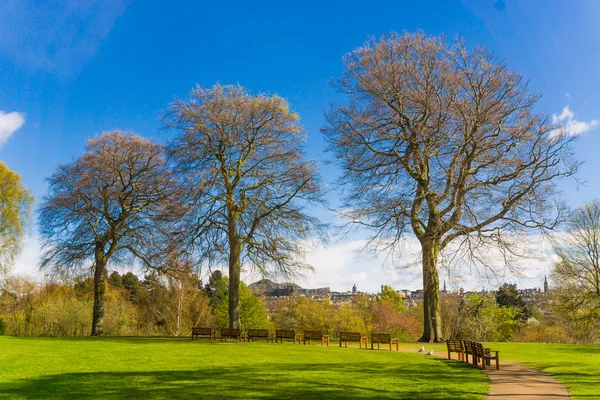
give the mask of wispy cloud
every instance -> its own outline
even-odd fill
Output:
[[[7,113],[1,110],[0,111],[0,149],[9,138],[10,138],[13,133],[19,129],[24,125],[25,121],[24,115],[18,112],[13,112]]]
[[[559,124],[563,127],[565,134],[571,136],[575,136],[583,134],[587,132],[600,124],[600,120],[591,120],[587,122],[575,119],[575,115],[568,105],[563,108],[563,109],[560,115],[554,114],[552,116],[552,120],[553,124]]]
[[[29,69],[54,72],[64,76],[71,76],[77,73],[95,53],[97,48],[110,31],[116,18],[123,13],[130,0],[70,0],[49,2],[41,0],[4,0],[0,9],[0,53],[19,65]]]

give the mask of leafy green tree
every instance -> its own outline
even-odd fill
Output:
[[[524,324],[532,315],[532,311],[527,306],[525,302],[520,295],[515,284],[504,283],[498,290],[496,293],[496,303],[501,307],[511,307],[518,311],[518,314],[514,318]]]
[[[241,329],[253,329],[268,328],[271,326],[268,313],[262,300],[253,294],[246,284],[241,282],[239,291],[240,297],[240,311]],[[215,325],[219,327],[225,327],[229,326],[229,292],[228,277],[223,276],[218,280],[214,281],[214,290],[211,298],[211,302],[215,319]]]
[[[398,312],[402,312],[406,310],[406,306],[401,295],[395,290],[390,286],[386,285],[382,285],[381,292],[378,296],[378,302],[386,301],[390,301],[395,307]]]
[[[129,300],[133,302],[137,301],[140,284],[139,278],[131,272],[127,272],[127,273],[123,275],[121,279],[123,288],[128,291],[129,295]]]
[[[30,211],[33,202],[33,198],[29,191],[22,185],[21,178],[17,173],[9,169],[7,165],[0,161],[0,276],[7,272],[14,259],[21,249],[21,245]]]
[[[520,311],[513,307],[501,307],[497,304],[493,295],[489,294],[485,295],[475,294],[470,294],[461,305],[460,313],[465,317],[461,325],[461,329],[460,338],[465,339],[484,341],[502,341],[511,339],[516,331],[521,325],[515,318]]]
[[[109,285],[115,288],[122,288],[123,286],[122,278],[118,271],[113,271],[109,276],[107,281]]]

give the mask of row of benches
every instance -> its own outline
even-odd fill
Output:
[[[278,341],[283,342],[284,339],[292,339],[296,345],[302,342],[312,344],[312,340],[321,340],[321,346],[325,345],[329,346],[329,335],[325,335],[322,331],[305,331],[301,334],[293,330],[276,330],[274,335],[266,329],[248,329],[247,333],[240,329],[230,328],[223,328],[216,330],[212,328],[194,327],[192,330],[192,341],[194,338],[207,337],[211,340],[215,340],[219,338],[226,341],[228,337],[236,339],[240,341],[255,341],[255,339],[265,339],[269,342]],[[347,347],[349,342],[358,342],[361,349],[364,345],[365,350],[368,346],[369,338],[358,332],[340,332],[339,336],[340,340],[339,345]],[[380,333],[371,333],[371,348],[373,349],[376,343],[379,350],[381,344],[389,344],[391,352],[393,344],[398,352],[399,348],[399,338],[392,338],[390,334]]]
[[[496,360],[496,369],[499,369],[499,351],[491,350],[488,348],[484,348],[482,343],[458,340],[446,340],[448,355],[448,359],[451,359],[451,353],[456,353],[461,361],[469,362],[469,355],[472,355],[472,365],[478,366],[480,360],[483,369],[490,365],[490,360]],[[493,355],[490,353],[496,353]]]

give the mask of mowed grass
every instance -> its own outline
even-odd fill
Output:
[[[145,398],[167,399],[186,398],[271,399],[305,399],[309,398],[330,399],[483,399],[488,392],[489,381],[483,373],[464,363],[399,352],[360,350],[356,348],[348,348],[295,345],[290,344],[214,342],[166,338],[17,338],[0,336],[0,398],[20,399],[25,398]]]
[[[600,346],[571,345],[536,343],[485,343],[485,347],[500,351],[500,362],[507,361],[524,365],[540,370],[553,376],[567,387],[572,397],[576,400],[585,400],[600,399]],[[437,351],[446,351],[446,345],[427,345],[428,350],[431,346]],[[420,347],[417,343],[412,345],[416,350]],[[405,348],[409,345],[404,343]]]

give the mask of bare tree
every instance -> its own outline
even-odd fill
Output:
[[[156,253],[152,247],[161,243],[161,225],[169,221],[165,210],[172,183],[161,146],[137,135],[113,131],[89,140],[83,155],[68,164],[60,165],[49,179],[49,192],[41,205],[39,223],[44,250],[40,267],[62,272],[76,272],[90,264],[94,275],[94,300],[92,336],[103,334],[104,300],[108,263],[117,264],[136,258],[140,260],[148,267],[155,265],[152,255]]]
[[[450,249],[471,255],[470,261],[486,263],[475,251],[489,245],[497,246],[503,254],[511,254],[515,237],[529,229],[551,228],[556,224],[558,202],[553,202],[556,179],[574,174],[577,166],[571,159],[570,138],[548,122],[548,118],[535,114],[534,109],[539,96],[528,93],[528,82],[483,48],[468,49],[461,41],[450,45],[443,38],[426,36],[421,33],[400,35],[393,33],[378,40],[373,39],[344,57],[345,72],[333,85],[349,98],[348,104],[334,105],[326,115],[327,123],[322,130],[344,173],[341,181],[349,190],[347,197],[348,217],[354,222],[372,228],[374,247],[394,252],[406,234],[414,235],[420,242],[424,292],[424,332],[420,341],[438,341],[442,340],[439,304],[438,260],[451,260]]]
[[[302,260],[307,239],[321,228],[318,220],[306,213],[305,206],[321,202],[321,190],[315,162],[307,160],[302,147],[305,137],[298,115],[290,111],[287,103],[282,97],[265,95],[251,96],[241,86],[217,86],[207,89],[198,87],[191,92],[189,100],[174,101],[164,119],[166,127],[175,129],[180,133],[168,149],[188,194],[190,239],[201,259],[227,263],[229,272],[229,327],[240,328],[239,291],[241,270],[243,265],[257,269],[264,274],[269,272],[289,275],[308,267]]]
[[[558,308],[572,319],[586,321],[596,325],[596,330],[600,325],[600,200],[595,200],[574,211],[567,226],[566,232],[557,235],[554,241],[554,249],[560,260],[555,264],[552,276],[558,291]]]
[[[0,162],[0,276],[8,270],[14,260],[15,256],[19,253],[27,222],[29,218],[33,198],[29,191],[22,185],[21,178],[18,174],[10,169],[2,162]]]

